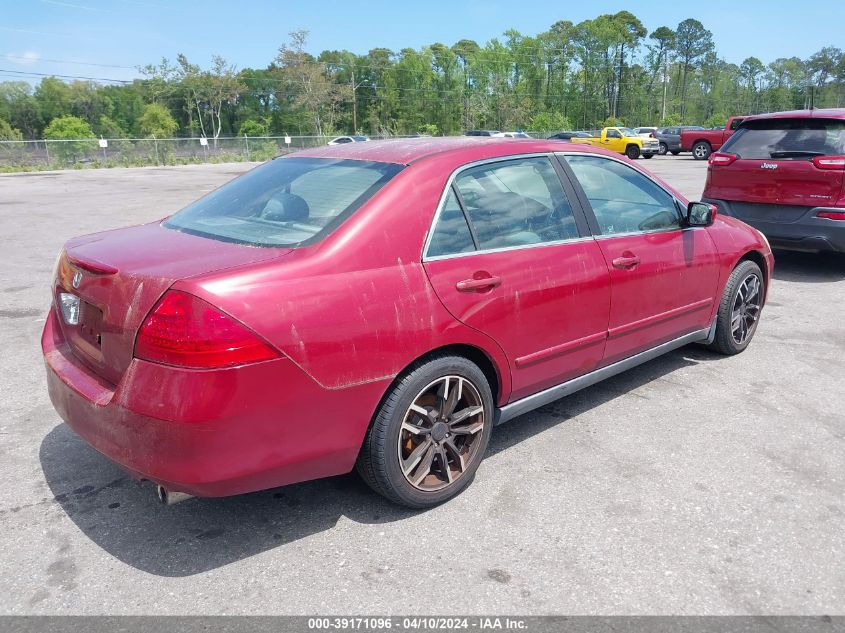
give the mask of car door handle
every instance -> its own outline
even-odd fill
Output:
[[[491,289],[501,285],[501,278],[497,276],[486,276],[488,277],[476,278],[472,278],[459,281],[456,284],[456,289],[461,292],[473,292]]]
[[[619,257],[612,260],[613,267],[619,269],[632,269],[641,263],[640,258],[630,253],[626,253]]]

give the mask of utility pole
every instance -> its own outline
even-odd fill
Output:
[[[354,68],[351,72],[351,85],[353,96],[353,109],[352,113],[353,117],[353,135],[357,134],[358,130],[357,125],[357,101],[356,92],[357,88],[367,83],[367,80],[363,80],[356,85],[355,78]]]

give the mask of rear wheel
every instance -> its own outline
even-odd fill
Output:
[[[668,151],[668,147],[666,143],[661,142],[659,145],[659,149],[658,152],[660,156],[666,155]]]
[[[632,160],[636,160],[640,155],[640,149],[635,145],[628,145],[626,149],[625,154],[628,158]]]
[[[755,333],[764,301],[764,282],[762,273],[758,265],[751,261],[743,261],[734,270],[728,279],[718,311],[715,338],[710,347],[723,354],[732,355],[742,352],[750,343]]]
[[[483,372],[472,362],[462,357],[442,356],[417,365],[402,377],[392,388],[377,413],[364,441],[356,466],[363,479],[377,492],[397,503],[414,508],[431,507],[452,498],[469,485],[483,457],[491,434],[493,415],[493,401],[491,391]]]
[[[692,150],[692,154],[696,160],[703,160],[707,159],[712,152],[712,148],[709,142],[705,141],[699,141],[694,144]]]

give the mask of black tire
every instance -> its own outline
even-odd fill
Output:
[[[464,357],[443,355],[415,364],[393,385],[376,413],[364,440],[356,465],[357,471],[372,489],[395,503],[417,509],[435,506],[457,495],[470,484],[487,448],[493,425],[494,405],[490,387],[484,374],[476,365]],[[434,382],[460,376],[475,388],[472,394],[480,398],[483,425],[477,436],[466,434],[467,441],[472,438],[472,456],[465,466],[451,484],[441,480],[442,487],[435,490],[425,490],[412,484],[399,462],[402,458],[400,443],[406,418],[411,414],[410,409]],[[440,468],[439,455],[435,455],[436,463],[432,460],[430,468]],[[430,430],[426,440],[432,445],[435,434]],[[441,452],[445,459],[449,449],[442,448]],[[453,447],[458,437],[457,432],[451,441]],[[433,470],[426,480],[436,477]],[[420,415],[420,421],[428,421]],[[451,461],[457,468],[457,462]]]
[[[660,142],[658,151],[659,155],[663,156],[667,154],[669,150],[667,144],[663,142]]]
[[[646,159],[650,159],[653,158],[654,154],[644,154],[643,153],[642,158]]]
[[[705,160],[709,157],[712,152],[712,148],[709,142],[705,141],[698,141],[693,145],[692,150],[693,157],[697,160]]]
[[[677,156],[681,153],[680,150],[672,150],[671,153],[673,156]]]
[[[745,350],[750,343],[756,331],[765,296],[765,288],[763,275],[758,265],[751,261],[741,261],[731,273],[722,296],[717,315],[715,338],[710,346],[713,350],[726,355],[735,355]],[[736,338],[733,322],[737,314],[738,295],[746,282],[751,277],[756,277],[756,283],[758,290],[756,314],[752,323],[746,326],[746,335],[741,341]]]
[[[625,154],[628,158],[632,160],[636,160],[640,155],[640,148],[635,145],[628,145],[626,148]]]

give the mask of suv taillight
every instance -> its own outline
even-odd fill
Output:
[[[816,168],[826,170],[845,170],[845,156],[839,155],[833,156],[816,156],[811,159]]]
[[[737,156],[733,154],[724,153],[716,152],[711,154],[708,160],[709,164],[714,165],[726,166],[731,164],[737,160]]]
[[[181,291],[169,290],[157,303],[140,328],[135,345],[135,356],[143,360],[182,367],[207,369],[233,366],[272,359],[280,356],[278,351],[241,323],[196,296]]]

